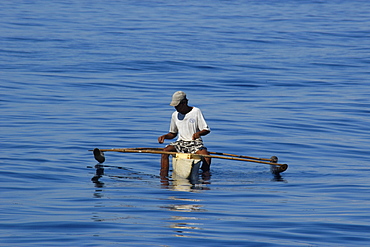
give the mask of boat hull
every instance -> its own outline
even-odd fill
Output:
[[[195,154],[183,153],[178,153],[172,157],[172,164],[173,172],[176,176],[189,179],[194,180],[198,179],[200,166],[201,164],[201,157]]]

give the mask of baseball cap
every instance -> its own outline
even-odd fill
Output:
[[[186,99],[186,94],[182,91],[178,91],[174,93],[172,97],[172,100],[170,104],[171,106],[175,106],[179,105],[180,102],[184,99]]]

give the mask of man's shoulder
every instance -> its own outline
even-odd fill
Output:
[[[192,112],[195,114],[201,112],[200,108],[196,107],[193,107]]]
[[[201,111],[200,108],[196,107],[192,107],[194,108],[191,110],[196,111]]]

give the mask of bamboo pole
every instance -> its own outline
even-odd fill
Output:
[[[142,148],[116,148],[112,149],[100,149],[101,152],[115,152],[136,153],[144,153],[163,154],[174,155],[178,152],[173,152],[163,151],[159,149],[155,148],[150,148],[146,149]],[[234,160],[250,162],[279,166],[284,168],[286,167],[287,169],[287,164],[282,164],[276,163],[253,159],[248,158],[250,159],[239,157],[228,157],[222,156],[210,155],[196,154],[202,157],[214,158],[223,159]]]
[[[241,158],[252,159],[257,160],[261,160],[273,162],[273,159],[253,157],[251,156],[240,155],[232,154],[217,152],[208,152],[211,154],[221,155],[234,157]],[[126,149],[141,150],[163,150],[163,148],[150,148],[140,147],[138,148],[128,148]]]
[[[242,155],[230,154],[226,153],[214,152],[208,152],[211,154],[223,155],[228,156],[242,158],[244,158],[258,160],[263,160],[272,162],[272,159],[263,158],[259,158],[255,157]]]

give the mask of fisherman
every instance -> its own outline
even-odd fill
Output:
[[[207,124],[200,109],[196,107],[192,107],[188,105],[188,100],[185,93],[181,91],[178,91],[173,94],[170,105],[175,107],[176,111],[172,115],[169,133],[162,135],[157,139],[160,144],[164,143],[164,139],[174,139],[177,135],[178,137],[177,141],[171,143],[165,147],[163,151],[170,152],[192,153],[205,155],[209,155],[207,149],[203,144],[201,136],[204,136],[210,133],[210,129]],[[168,176],[169,166],[169,154],[162,154],[161,161],[161,169],[160,174],[162,178]],[[202,168],[202,177],[210,177],[210,170],[211,158],[207,157],[203,159]]]

